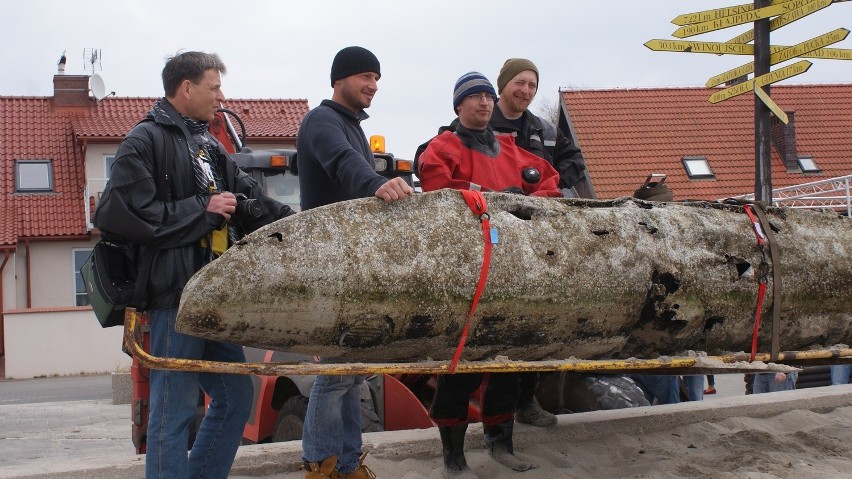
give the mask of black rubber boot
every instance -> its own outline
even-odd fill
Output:
[[[494,425],[483,425],[483,429],[485,434],[485,440],[488,447],[490,456],[498,462],[515,471],[521,472],[536,468],[537,464],[522,460],[514,454],[512,438],[514,420],[508,421]]]
[[[441,439],[443,452],[443,456],[445,467],[444,476],[455,478],[476,477],[470,470],[467,464],[464,454],[464,440],[468,424],[460,424],[453,426],[439,426],[439,431]]]

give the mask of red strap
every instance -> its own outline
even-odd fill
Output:
[[[749,363],[755,360],[757,350],[758,334],[760,324],[760,320],[762,308],[762,305],[766,290],[766,282],[761,280],[759,287],[755,317],[752,342],[751,353]]]
[[[755,214],[750,205],[744,205],[743,207],[745,212],[749,217],[757,240],[759,245],[763,245],[766,241],[766,237],[761,226],[759,221]]]
[[[487,204],[484,196],[480,191],[464,190],[460,190],[467,204],[473,213],[479,217],[482,227],[484,243],[484,257],[476,290],[472,300],[468,316],[457,347],[449,367],[449,372],[454,373],[458,362],[462,355],[468,334],[470,322],[484,289],[488,274],[490,263],[492,245],[491,238],[490,217],[487,212]]]
[[[762,272],[759,281],[759,286],[753,331],[751,351],[749,362],[754,361],[757,350],[758,335],[763,302],[766,290],[766,279]],[[763,247],[766,241],[766,237],[758,219],[753,211],[751,206],[746,204],[742,206],[749,218],[760,249],[763,256],[763,261],[765,264],[765,255]]]

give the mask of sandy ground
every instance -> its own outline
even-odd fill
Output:
[[[544,478],[795,478],[852,478],[852,384],[757,395],[714,396],[701,402],[595,412],[560,416],[557,427],[542,429],[518,424],[515,433],[516,451],[539,465],[538,469],[518,474],[494,462],[487,454],[478,423],[468,429],[466,456],[474,474],[481,479],[519,477],[527,479]],[[126,418],[90,419],[91,425],[79,424],[68,430],[58,427],[37,434],[19,426],[21,438],[5,437],[0,445],[0,478],[56,479],[143,478],[144,459],[127,450]],[[366,461],[379,478],[432,479],[440,477],[443,468],[437,429],[371,433],[364,435],[365,448],[371,451]],[[302,479],[303,473],[298,470],[301,453],[301,441],[240,447],[230,478]],[[13,420],[27,410],[1,406],[0,423]],[[47,408],[41,405],[40,413],[30,411],[34,417],[51,420]],[[78,409],[91,406],[90,402],[64,407]],[[102,410],[119,407],[96,405]],[[95,439],[108,437],[109,443]]]

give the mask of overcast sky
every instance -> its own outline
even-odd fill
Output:
[[[521,0],[423,0],[308,0],[299,2],[284,0],[205,1],[31,0],[4,2],[0,23],[1,95],[50,96],[57,62],[67,49],[67,74],[85,74],[84,48],[96,48],[102,51],[101,71],[107,92],[115,91],[118,96],[162,96],[160,75],[165,58],[180,50],[199,50],[219,53],[230,71],[222,80],[226,96],[237,98],[305,98],[312,109],[332,93],[328,73],[334,54],[342,47],[358,44],[376,53],[383,69],[378,91],[363,127],[367,135],[384,134],[388,150],[400,157],[412,158],[417,145],[435,134],[438,127],[454,118],[450,99],[455,80],[466,71],[478,70],[495,82],[506,57],[529,57],[540,68],[540,88],[532,109],[540,113],[542,103],[556,104],[558,88],[621,88],[704,85],[708,78],[748,62],[750,57],[650,51],[643,44],[650,39],[670,39],[677,26],[669,22],[677,15],[749,2],[745,0]],[[852,2],[834,4],[772,33],[772,45],[792,45],[843,26],[852,30]],[[852,83],[852,61],[814,60],[809,71],[784,83]],[[726,41],[752,27],[748,24],[688,38],[699,41]],[[831,46],[852,49],[852,37]]]

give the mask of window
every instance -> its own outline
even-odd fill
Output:
[[[682,158],[682,162],[687,174],[690,179],[714,179],[715,176],[710,167],[709,163],[705,157],[700,157],[696,156],[694,157],[686,156]]]
[[[85,306],[90,304],[88,295],[87,294],[85,284],[80,271],[84,263],[89,256],[92,250],[90,249],[76,249],[72,251],[73,257],[73,270],[75,289],[75,302],[76,306]]]
[[[52,161],[46,159],[42,160],[16,160],[16,191],[21,192],[49,192],[53,191]]]
[[[111,169],[115,161],[115,155],[104,155],[104,178],[108,180],[111,176]]]
[[[818,166],[812,157],[798,157],[798,163],[800,170],[804,173],[818,173],[822,172],[821,168]]]

